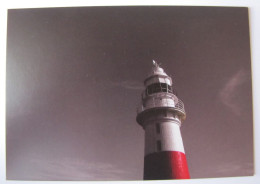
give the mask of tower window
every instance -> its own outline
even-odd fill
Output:
[[[157,140],[157,151],[161,151],[162,150],[161,147],[161,141],[159,140]]]
[[[173,93],[172,87],[165,83],[154,83],[150,85],[146,88],[146,91],[147,95],[154,94],[152,93],[164,92]]]
[[[167,84],[168,89],[168,93],[173,93],[172,87],[168,85]]]
[[[160,124],[158,122],[156,125],[156,133],[159,134],[160,132]]]
[[[167,92],[167,86],[169,86],[165,83],[160,83],[161,85],[161,91],[163,92]]]

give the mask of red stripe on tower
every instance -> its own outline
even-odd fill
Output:
[[[176,95],[175,91],[172,87],[172,80],[154,60],[154,66],[151,74],[144,82],[146,88],[142,95],[142,103],[138,111],[137,118],[137,122],[142,126],[145,131],[145,148],[144,171],[144,180],[180,179],[189,179],[190,177],[182,139],[180,129],[180,127],[186,116],[183,103]]]
[[[186,157],[184,153],[176,151],[164,151],[166,152],[155,153],[145,156],[144,165],[144,179],[147,180],[155,180],[161,179],[159,180],[168,179],[189,179],[190,177],[187,165]]]

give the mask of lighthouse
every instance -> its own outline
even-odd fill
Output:
[[[186,158],[181,134],[180,129],[181,126],[186,117],[186,115],[183,102],[178,98],[175,89],[172,84],[172,78],[168,76],[160,66],[153,60],[153,66],[151,74],[144,80],[145,89],[142,94],[142,98],[140,107],[138,107],[136,119],[139,125],[141,125],[145,132],[144,174],[144,180],[182,179],[189,179],[190,177]]]

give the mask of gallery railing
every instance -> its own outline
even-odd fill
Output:
[[[137,113],[139,113],[148,109],[162,107],[168,107],[172,108],[177,111],[179,111],[184,114],[185,114],[185,112],[184,103],[174,95],[173,94],[169,95],[169,94],[162,93],[154,97],[150,97],[149,99],[149,103],[146,103],[146,106],[142,105],[137,109]],[[176,101],[178,102],[175,102]]]

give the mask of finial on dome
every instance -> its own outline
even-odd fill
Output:
[[[153,64],[155,67],[159,67],[158,63],[154,60],[153,59]]]

